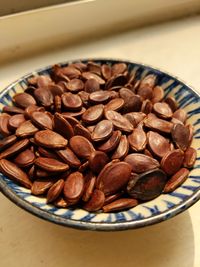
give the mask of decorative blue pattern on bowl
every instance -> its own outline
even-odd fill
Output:
[[[194,126],[194,138],[192,146],[197,149],[197,160],[194,167],[185,183],[173,192],[168,194],[164,194],[153,200],[137,206],[127,211],[114,213],[90,213],[81,209],[60,209],[46,204],[45,198],[30,195],[30,190],[24,188],[14,183],[2,174],[0,174],[0,188],[3,193],[15,203],[26,210],[42,218],[58,224],[81,229],[100,230],[121,230],[141,227],[163,221],[170,218],[183,211],[199,200],[200,196],[200,97],[194,90],[176,78],[157,69],[141,64],[123,61],[129,65],[129,70],[135,72],[139,79],[150,73],[158,75],[158,84],[162,86],[165,91],[165,95],[173,96],[179,104],[179,107],[184,108],[188,114],[188,122]],[[6,88],[0,95],[0,112],[4,105],[11,105],[11,99],[14,94],[23,91],[27,84],[27,78],[37,74],[47,74],[51,71],[51,67],[46,67],[23,77]],[[104,63],[113,64],[122,60],[96,59],[95,62],[103,64]],[[71,62],[61,64],[66,65]]]

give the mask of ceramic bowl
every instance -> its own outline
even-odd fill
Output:
[[[181,108],[185,109],[188,114],[188,122],[194,126],[194,137],[192,146],[197,149],[198,156],[194,167],[191,171],[187,180],[177,189],[173,192],[168,194],[163,194],[151,201],[139,205],[126,211],[114,213],[90,213],[81,209],[61,209],[46,204],[45,198],[34,196],[30,194],[30,190],[23,188],[12,181],[2,174],[0,174],[0,188],[3,194],[17,205],[31,213],[43,219],[65,226],[81,229],[108,231],[112,231],[130,229],[142,227],[166,220],[182,212],[199,200],[200,196],[200,95],[193,89],[177,78],[167,73],[146,65],[132,62],[124,61],[128,66],[129,70],[135,70],[138,80],[148,74],[155,74],[158,78],[158,84],[164,88],[165,96],[173,96],[176,100]],[[32,76],[38,74],[48,74],[51,70],[51,66],[37,70],[21,78],[13,83],[1,92],[0,97],[0,112],[4,105],[11,105],[12,96],[16,93],[23,91],[27,84],[27,79]],[[93,60],[98,63],[105,63],[112,64],[120,61],[118,60],[102,59]],[[66,65],[72,62],[65,62],[60,65]]]

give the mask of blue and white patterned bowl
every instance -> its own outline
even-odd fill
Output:
[[[151,201],[139,205],[126,211],[114,213],[90,213],[81,209],[70,210],[72,209],[60,209],[46,204],[45,198],[30,195],[30,190],[24,188],[16,184],[0,173],[0,188],[4,195],[19,206],[37,216],[49,221],[66,226],[82,229],[109,231],[122,230],[142,227],[166,220],[185,210],[200,199],[200,96],[190,87],[175,77],[161,71],[145,65],[126,61],[128,65],[129,70],[136,71],[138,78],[143,77],[148,74],[156,74],[158,78],[158,83],[165,89],[165,96],[174,96],[180,108],[184,108],[188,114],[188,122],[194,126],[194,138],[192,146],[197,149],[197,160],[194,167],[185,183],[173,192],[168,194],[163,194]],[[46,67],[35,72],[29,74],[25,76],[13,83],[0,93],[0,112],[4,105],[11,105],[12,96],[16,93],[22,92],[26,87],[28,78],[37,74],[48,74],[52,67]],[[95,62],[113,64],[122,60],[96,59]],[[60,65],[66,65],[72,62],[65,62]]]

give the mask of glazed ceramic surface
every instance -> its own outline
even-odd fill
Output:
[[[80,209],[67,209],[57,208],[51,205],[46,205],[46,199],[42,197],[37,197],[30,194],[30,190],[24,188],[13,182],[4,175],[0,173],[0,188],[3,193],[16,204],[21,207],[37,216],[55,223],[71,227],[82,229],[113,231],[136,228],[160,222],[164,220],[168,219],[185,210],[197,201],[200,197],[200,96],[192,89],[184,83],[175,77],[161,71],[145,65],[126,61],[123,62],[127,63],[130,71],[136,72],[136,77],[139,79],[149,74],[155,74],[158,78],[158,84],[164,88],[165,92],[165,96],[173,96],[179,104],[179,107],[185,109],[188,114],[188,118],[187,122],[194,126],[194,137],[192,145],[197,151],[197,159],[194,167],[191,171],[188,178],[183,185],[171,193],[161,195],[157,198],[153,200],[137,206],[126,211],[114,213],[93,213]],[[27,79],[32,76],[37,74],[48,75],[51,71],[51,65],[25,76],[13,83],[1,92],[0,97],[0,112],[4,105],[12,105],[12,98],[15,93],[23,92],[27,85]],[[103,64],[104,63],[112,64],[119,62],[118,60],[102,59],[96,59],[94,62]],[[65,66],[72,61],[60,64]]]

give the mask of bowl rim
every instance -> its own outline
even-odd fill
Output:
[[[48,212],[48,211],[40,209],[39,207],[34,206],[30,203],[16,194],[7,184],[3,179],[0,179],[0,191],[9,199],[18,206],[32,214],[42,219],[61,225],[73,228],[85,230],[110,231],[118,231],[123,230],[134,229],[151,225],[167,220],[182,212],[190,207],[197,202],[200,198],[200,190],[199,190],[180,204],[176,204],[173,208],[168,209],[167,211],[161,212],[157,215],[139,220],[120,222],[112,222],[108,223],[104,222],[86,222],[65,218]],[[196,91],[193,87],[189,85],[181,79],[164,70],[142,63],[128,60],[124,59],[112,58],[94,58],[90,58],[76,59],[64,61],[43,67],[37,69],[24,75],[20,78],[11,83],[2,90],[0,94],[0,98],[14,86],[19,83],[28,78],[32,76],[36,73],[42,72],[51,69],[54,64],[66,65],[67,64],[81,61],[84,62],[91,60],[95,62],[99,61],[112,62],[122,62],[130,64],[133,64],[147,68],[148,68],[154,71],[158,71],[169,76],[180,83],[187,87],[196,97],[200,98],[200,93]]]

